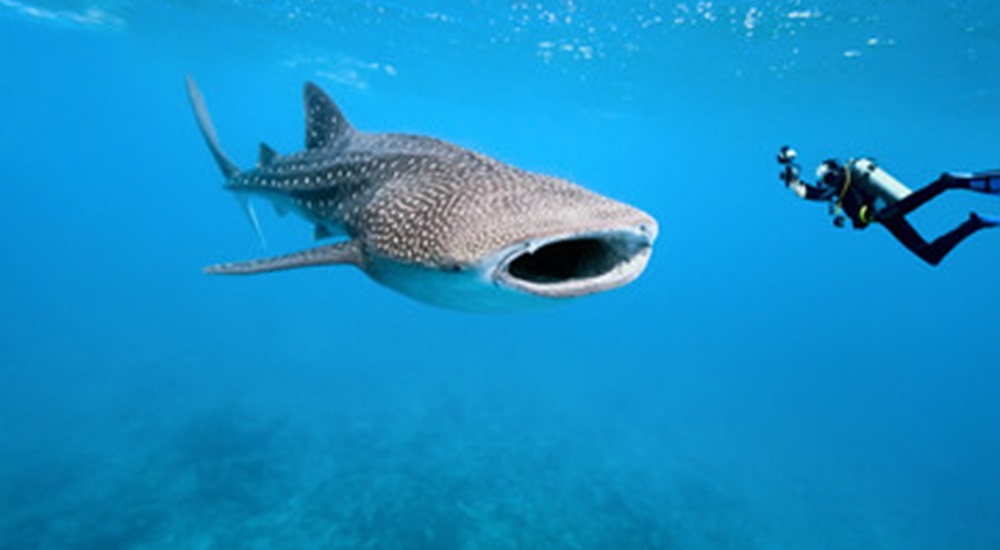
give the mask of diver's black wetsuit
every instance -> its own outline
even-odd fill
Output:
[[[904,217],[908,214],[948,189],[965,189],[1000,195],[1000,170],[966,175],[946,173],[930,184],[908,195],[901,200],[878,210],[874,209],[876,197],[859,185],[849,185],[849,181],[842,171],[834,176],[825,178],[821,185],[814,185],[798,180],[803,189],[798,194],[807,200],[822,201],[835,200],[856,229],[864,229],[874,221],[886,227],[894,237],[912,252],[931,265],[938,265],[947,254],[966,238],[981,229],[996,226],[998,221],[986,219],[974,213],[970,214],[969,219],[929,244]]]
[[[939,237],[931,243],[927,243],[907,221],[904,216],[948,189],[969,189],[1000,193],[1000,172],[992,174],[980,174],[976,176],[962,176],[945,173],[935,181],[916,191],[902,200],[877,212],[876,219],[884,226],[906,247],[932,265],[936,265],[954,248],[962,241],[980,229],[995,226],[994,222],[985,220],[973,212],[967,220],[955,228]],[[991,182],[997,186],[991,190]],[[981,185],[977,189],[974,185]]]

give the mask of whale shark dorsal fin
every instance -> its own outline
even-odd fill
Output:
[[[276,159],[280,158],[280,154],[273,149],[264,142],[260,143],[258,165],[261,167],[265,167],[271,165]]]
[[[306,120],[306,149],[314,149],[332,147],[342,144],[354,131],[352,127],[335,104],[323,90],[313,83],[309,82],[305,84],[304,97]]]

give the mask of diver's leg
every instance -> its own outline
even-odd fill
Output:
[[[881,217],[891,218],[908,214],[943,192],[949,189],[963,189],[992,194],[1000,194],[1000,170],[968,174],[944,173],[938,179],[924,187],[912,193],[896,203],[886,207],[879,213]]]
[[[905,246],[912,252],[931,265],[937,266],[945,256],[961,242],[970,235],[983,228],[996,226],[993,220],[984,219],[973,213],[967,220],[951,231],[943,235],[931,243],[927,243],[901,215],[881,220],[882,224]]]
[[[889,219],[900,217],[913,211],[943,192],[949,189],[968,188],[968,181],[955,177],[950,174],[945,173],[935,181],[915,191],[899,201],[882,209],[879,213],[879,217]]]
[[[935,258],[927,255],[928,244],[902,216],[895,216],[881,220],[882,225],[887,228],[896,239],[908,249],[928,263],[932,265],[938,264],[941,258]]]

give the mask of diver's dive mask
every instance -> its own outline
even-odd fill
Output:
[[[845,181],[846,172],[845,167],[841,165],[834,159],[827,159],[820,164],[816,171],[817,181],[825,186],[839,190]]]

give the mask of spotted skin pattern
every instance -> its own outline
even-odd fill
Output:
[[[294,205],[312,221],[340,225],[350,237],[364,236],[368,250],[410,262],[436,266],[469,264],[496,249],[517,241],[543,236],[554,231],[573,231],[575,221],[594,229],[595,220],[607,227],[620,224],[623,216],[639,221],[645,214],[564,180],[525,171],[434,138],[401,134],[355,134],[332,155],[328,149],[308,149],[235,177],[226,186],[232,190],[280,193],[289,197]]]
[[[199,91],[189,79],[189,92],[203,134],[227,178],[225,187],[241,195],[256,193],[295,210],[318,227],[317,235],[345,235],[352,244],[350,258],[340,249],[327,263],[352,263],[369,271],[376,258],[438,271],[458,271],[472,267],[501,250],[537,239],[631,227],[646,227],[654,237],[656,222],[644,212],[558,178],[532,173],[432,137],[394,133],[368,133],[355,130],[328,96],[313,83],[305,86],[306,136],[305,150],[282,156],[263,144],[257,168],[242,172],[221,151]],[[280,256],[273,264],[274,269],[323,264],[323,253]],[[268,260],[210,267],[212,273],[254,273],[268,270]]]

